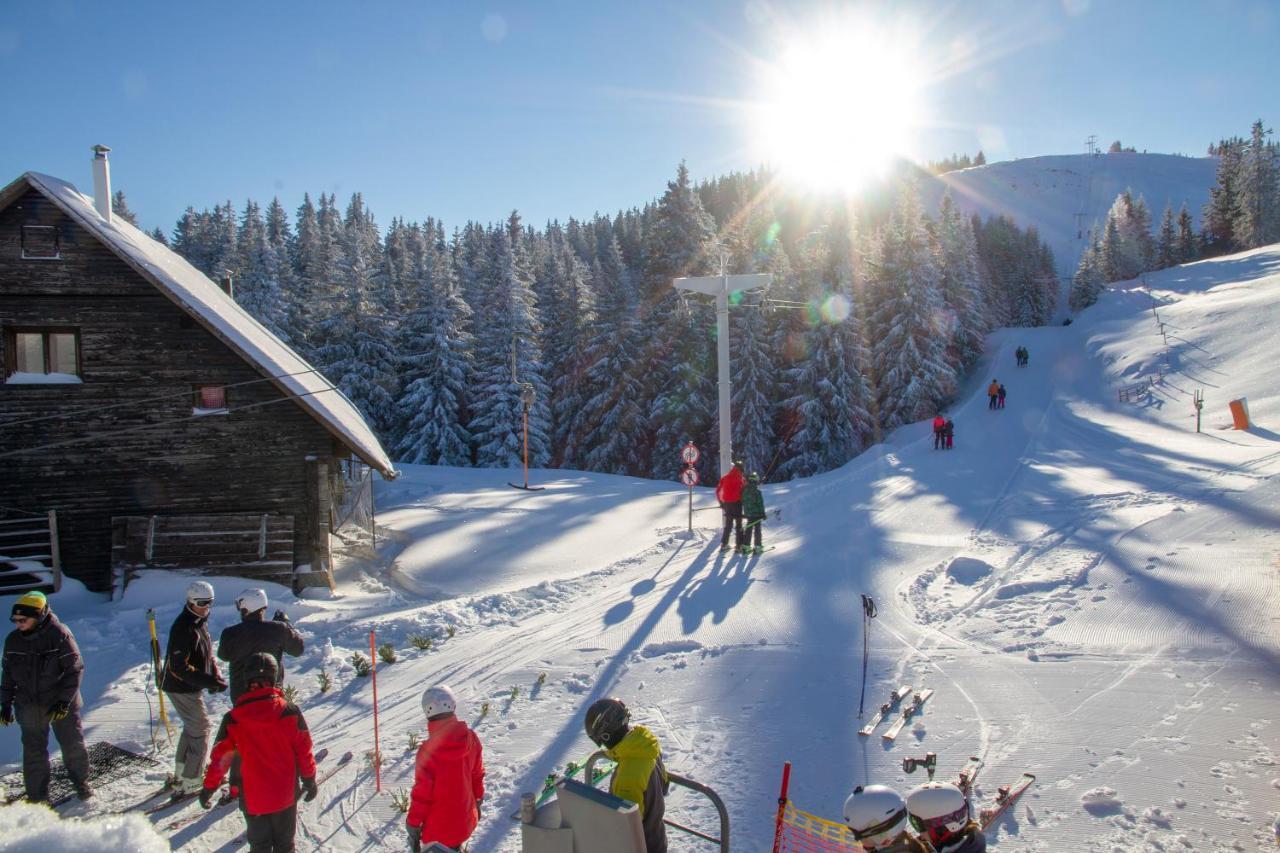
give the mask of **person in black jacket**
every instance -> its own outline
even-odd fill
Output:
[[[83,669],[82,659],[73,635],[52,613],[43,592],[33,591],[25,594],[13,605],[11,620],[17,627],[5,639],[0,680],[0,725],[7,726],[17,721],[22,731],[24,784],[27,800],[44,803],[48,798],[51,771],[48,753],[48,736],[51,725],[61,748],[64,764],[79,798],[85,800],[93,795],[88,779],[90,767],[82,729],[80,687]]]
[[[214,694],[225,691],[228,686],[217,668],[207,622],[214,600],[214,590],[208,582],[195,581],[187,589],[185,606],[171,627],[166,655],[162,687],[183,724],[183,730],[176,747],[173,797],[180,800],[198,794],[202,786],[211,726],[202,693],[205,689]]]
[[[265,620],[265,611],[268,605],[267,595],[263,589],[247,589],[235,601],[243,621],[222,631],[216,656],[230,664],[230,696],[233,703],[249,689],[243,669],[250,656],[259,653],[270,653],[277,661],[277,687],[283,686],[284,676],[283,655],[300,656],[304,650],[304,641],[288,620],[282,610],[277,610],[272,620]]]

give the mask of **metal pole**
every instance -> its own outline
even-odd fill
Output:
[[[528,406],[526,403],[523,408],[523,456],[524,478],[524,485],[527,490],[528,486]]]
[[[375,790],[380,793],[381,789],[380,776],[380,768],[381,762],[378,715],[378,703],[376,679],[376,663],[377,659],[375,635],[374,631],[370,631],[369,636],[370,657],[373,697],[373,712],[375,740],[375,747],[373,755],[373,763],[375,771]]]
[[[722,270],[722,287],[720,292],[716,294],[717,322],[717,342],[719,409],[720,475],[727,474],[732,466],[730,360],[729,329],[728,279]]]
[[[688,486],[688,507],[689,509],[688,514],[689,524],[688,531],[691,536],[692,534],[693,504],[692,486]]]

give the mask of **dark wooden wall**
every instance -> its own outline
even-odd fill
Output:
[[[295,402],[285,401],[249,410],[190,419],[195,384],[233,384],[262,378],[262,374],[190,318],[155,287],[33,189],[0,213],[0,326],[55,326],[79,328],[84,384],[0,385],[0,506],[38,512],[58,510],[64,572],[98,591],[110,588],[111,516],[154,514],[276,513],[295,517],[296,562],[310,562],[314,531],[308,528],[306,458],[324,460],[347,455],[331,434]],[[59,229],[61,260],[23,260],[19,234],[23,224],[53,225]],[[273,383],[263,381],[226,390],[230,409],[281,397]],[[88,437],[82,441],[11,456],[9,452]],[[15,426],[11,422],[52,415],[65,416]]]

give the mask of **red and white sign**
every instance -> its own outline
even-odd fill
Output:
[[[694,465],[700,460],[700,453],[696,446],[691,441],[681,449],[681,458],[684,463],[688,465]]]
[[[691,488],[699,483],[699,476],[697,470],[693,468],[688,468],[681,472],[680,477],[681,481],[687,486]]]

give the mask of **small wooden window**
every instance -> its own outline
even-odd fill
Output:
[[[12,384],[37,384],[80,383],[82,373],[79,330],[72,328],[30,328],[12,327],[4,330],[4,349],[6,382]]]
[[[218,414],[227,414],[226,394],[225,385],[199,385],[195,387],[193,405],[193,414],[199,415]]]
[[[23,259],[59,259],[59,240],[57,227],[48,226],[23,225],[21,229],[21,253]]]

